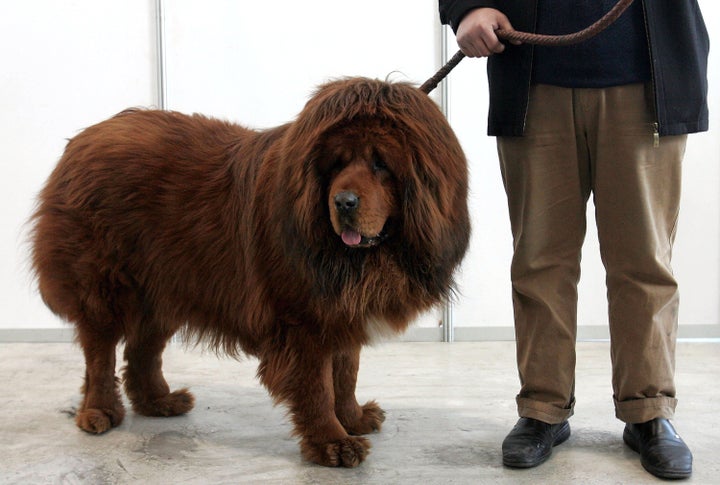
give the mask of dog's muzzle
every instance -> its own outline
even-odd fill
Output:
[[[384,228],[377,236],[369,237],[363,235],[353,227],[358,209],[360,205],[359,197],[353,192],[347,191],[343,191],[334,196],[334,201],[336,209],[343,227],[342,231],[340,235],[344,243],[350,247],[370,247],[377,246],[388,236]]]

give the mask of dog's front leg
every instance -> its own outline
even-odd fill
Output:
[[[360,346],[345,351],[336,353],[333,358],[333,377],[335,396],[335,412],[338,419],[348,433],[352,435],[361,435],[380,430],[382,423],[385,419],[385,413],[375,401],[370,401],[361,407],[358,403],[355,394],[360,355]]]
[[[282,351],[267,355],[263,359],[258,373],[263,383],[275,399],[288,405],[295,428],[294,433],[299,436],[302,455],[307,460],[326,466],[354,467],[360,464],[367,456],[370,445],[369,441],[361,437],[349,435],[335,414],[335,399],[333,379],[333,355],[311,344],[286,346]]]

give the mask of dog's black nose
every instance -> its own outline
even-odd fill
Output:
[[[358,209],[359,203],[359,198],[354,192],[344,191],[337,194],[334,199],[336,208],[339,212],[344,213],[348,213],[353,212]]]

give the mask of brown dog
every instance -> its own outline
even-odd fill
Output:
[[[190,411],[194,398],[185,388],[171,393],[162,373],[161,353],[168,339],[178,330],[234,357],[243,352],[260,358],[258,376],[275,400],[288,405],[305,459],[327,466],[356,466],[365,458],[370,442],[359,436],[379,429],[385,415],[374,401],[360,406],[354,397],[360,350],[376,333],[399,333],[421,312],[442,301],[452,290],[453,274],[468,245],[467,172],[465,157],[448,123],[427,95],[407,84],[352,78],[322,85],[294,122],[264,132],[201,116],[159,111],[129,110],[87,129],[71,140],[42,192],[34,218],[33,263],[42,297],[52,311],[74,324],[86,359],[84,399],[75,418],[80,429],[99,434],[121,423],[124,413],[115,376],[115,347],[124,339],[124,387],[136,413],[151,416],[172,416]]]

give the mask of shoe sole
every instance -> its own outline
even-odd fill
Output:
[[[515,462],[507,460],[503,457],[503,465],[512,468],[518,468],[522,469],[535,467],[543,463],[549,459],[552,454],[552,448],[568,440],[571,434],[569,423],[565,423],[565,426],[560,431],[553,442],[547,453],[534,462]]]
[[[659,478],[668,479],[683,479],[688,478],[692,475],[692,471],[686,472],[680,472],[682,471],[674,472],[664,471],[646,463],[640,451],[640,447],[635,439],[634,435],[626,430],[623,433],[623,441],[630,449],[639,454],[641,458],[640,462],[644,469],[649,473]]]

